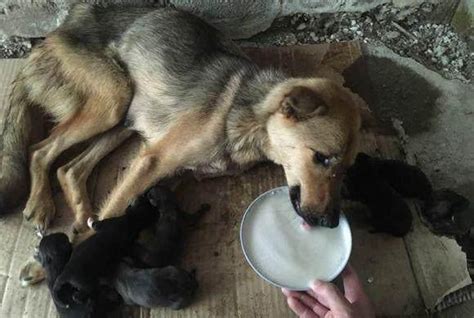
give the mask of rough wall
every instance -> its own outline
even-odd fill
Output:
[[[118,4],[147,5],[159,6],[164,5],[172,5],[195,13],[220,29],[232,38],[247,38],[268,28],[276,17],[302,12],[313,13],[348,11],[366,11],[380,4],[391,2],[391,0],[119,0],[115,1],[109,0],[87,0],[83,2],[105,4],[103,5]],[[41,37],[58,26],[63,20],[71,4],[78,1],[72,0],[0,0],[0,37],[20,36],[25,37]],[[401,6],[412,5],[423,1],[421,0],[392,0],[395,4]],[[442,0],[430,0],[436,2]]]

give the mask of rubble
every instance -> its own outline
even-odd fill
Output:
[[[278,30],[285,33],[285,38],[289,38],[288,32],[293,32],[298,44],[309,44],[357,40],[375,45],[383,44],[402,56],[410,57],[430,68],[437,71],[449,79],[456,78],[468,83],[474,76],[474,54],[470,50],[466,41],[459,36],[450,25],[431,23],[431,14],[435,9],[434,4],[426,2],[416,6],[410,6],[402,8],[395,7],[391,4],[381,5],[367,12],[352,12],[309,14],[303,13],[277,19],[270,30],[258,35],[250,40],[261,44],[278,45],[289,45],[276,36]],[[266,35],[271,33],[271,39]]]
[[[15,37],[8,38],[4,37],[0,37],[0,58],[19,58],[23,57],[28,54],[32,47],[32,43],[31,40],[25,38]]]
[[[456,78],[469,83],[474,76],[474,56],[465,40],[458,35],[450,25],[437,24],[430,21],[431,15],[435,8],[434,4],[427,2],[417,6],[413,5],[401,8],[395,7],[391,4],[385,4],[365,12],[349,12],[310,14],[302,13],[276,19],[269,30],[256,35],[250,39],[238,41],[247,45],[269,45],[284,46],[291,45],[335,42],[357,40],[376,45],[383,44],[402,56],[409,57],[440,73],[448,79]],[[8,39],[0,38],[0,58],[12,58],[23,57],[31,48],[32,44],[30,40],[16,37]]]

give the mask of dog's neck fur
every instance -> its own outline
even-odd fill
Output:
[[[271,159],[269,155],[269,140],[266,125],[268,118],[278,109],[278,105],[270,105],[267,101],[267,97],[272,90],[279,84],[285,81],[287,78],[282,72],[271,69],[262,70],[256,69],[251,69],[244,76],[241,84],[234,100],[227,119],[226,131],[227,139],[227,150],[233,162],[241,165],[245,165],[254,162]]]

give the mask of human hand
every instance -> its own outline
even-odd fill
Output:
[[[349,264],[342,273],[345,294],[343,295],[339,289],[334,284],[325,282],[317,281],[311,285],[311,289],[306,292],[299,292],[282,289],[283,294],[287,297],[287,302],[292,311],[296,313],[301,318],[371,318],[375,316],[373,305],[364,291],[361,283],[356,273]]]

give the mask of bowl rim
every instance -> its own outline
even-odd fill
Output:
[[[262,274],[254,265],[250,259],[248,255],[244,245],[243,232],[244,224],[246,219],[251,212],[254,205],[265,196],[274,191],[289,190],[289,186],[281,186],[279,187],[273,188],[262,193],[254,199],[251,203],[247,208],[242,218],[240,225],[239,236],[240,238],[241,248],[247,262],[257,275],[261,278],[275,287],[284,288],[291,291],[306,291],[310,287],[302,288],[291,286],[287,286],[281,285]],[[341,210],[340,216],[340,220],[346,223],[348,231],[348,243],[349,251],[342,262],[337,271],[332,275],[328,281],[333,281],[344,269],[348,263],[350,256],[352,252],[352,232],[347,218]]]

